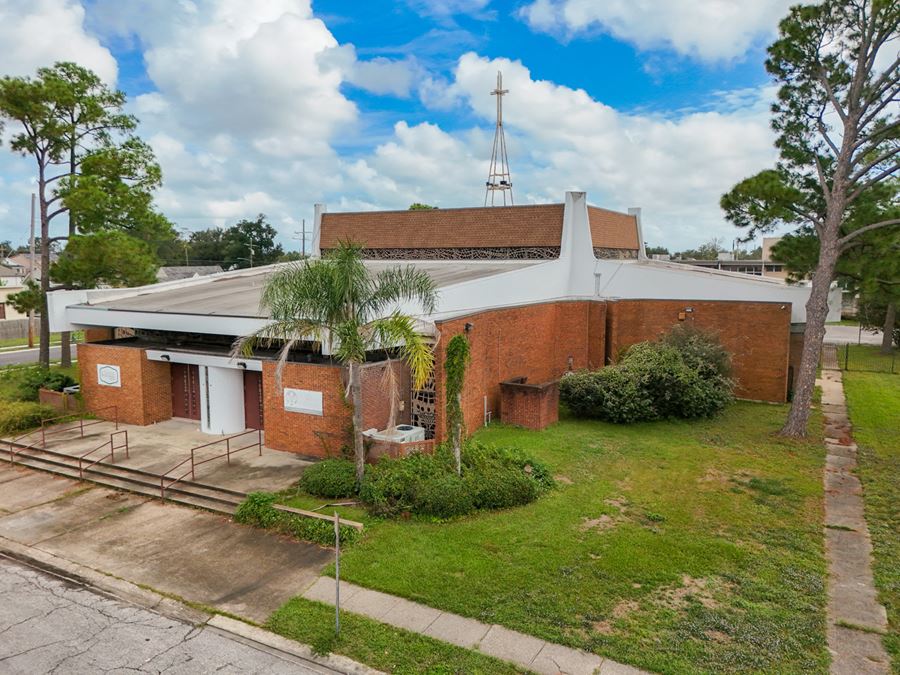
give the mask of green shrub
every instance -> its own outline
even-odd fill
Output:
[[[76,380],[65,373],[58,370],[43,368],[28,368],[16,373],[18,381],[17,397],[25,401],[38,401],[38,390],[42,388],[61,391],[66,387],[77,384]]]
[[[360,498],[375,515],[392,516],[409,513],[444,519],[467,514],[477,509],[500,509],[529,503],[554,484],[550,469],[544,464],[535,460],[517,448],[500,448],[489,446],[470,440],[465,443],[461,452],[462,476],[456,475],[452,454],[447,447],[441,447],[432,455],[415,454],[404,458],[393,459],[383,458],[376,465],[368,467],[360,490]]]
[[[627,423],[665,418],[695,418],[712,416],[720,412],[732,399],[733,382],[730,378],[730,356],[713,335],[691,327],[677,326],[660,341],[638,343],[629,348],[617,365],[591,372],[582,371],[565,375],[560,384],[560,398],[576,416],[595,418],[617,423]]]
[[[475,507],[471,486],[454,472],[450,472],[425,478],[419,481],[414,488],[413,508],[416,513],[437,518],[445,519],[466,514],[472,512]]]
[[[540,484],[517,468],[509,466],[505,467],[495,467],[487,471],[478,470],[472,471],[466,475],[473,497],[474,504],[477,508],[486,509],[503,509],[526,504],[535,500],[541,492]]]
[[[641,385],[641,381],[637,374],[615,366],[609,366],[597,371],[582,371],[566,374],[560,382],[560,399],[575,416],[593,418],[616,423],[629,423],[656,419],[657,415],[652,400]]]
[[[446,472],[440,460],[434,456],[416,453],[407,457],[395,459],[383,458],[376,464],[368,466],[360,488],[360,497],[376,515],[393,516],[401,513],[414,511],[418,484],[424,480],[438,476]]]
[[[54,408],[31,401],[10,401],[8,402],[0,402],[0,433],[5,435],[27,430],[40,426],[43,419],[53,417],[59,413]]]
[[[283,512],[273,508],[278,496],[271,493],[261,492],[252,492],[238,507],[234,516],[235,521],[241,523],[293,536],[298,539],[308,541],[326,546],[334,546],[334,528],[332,523],[325,520]],[[352,544],[360,538],[360,531],[348,526],[340,526],[341,543]]]
[[[313,464],[304,470],[300,478],[300,487],[309,494],[330,499],[351,497],[356,494],[357,488],[354,462],[344,459],[330,458]]]

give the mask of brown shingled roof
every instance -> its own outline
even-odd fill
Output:
[[[588,215],[594,248],[632,249],[636,250],[640,247],[638,239],[637,225],[635,216],[591,206],[588,206]]]
[[[352,241],[370,249],[473,248],[530,247],[560,247],[561,241],[564,204],[500,207],[455,208],[449,209],[328,213],[322,215],[320,247],[324,250],[334,248],[339,241]],[[589,206],[590,223],[595,247],[620,248],[638,248],[635,217]]]

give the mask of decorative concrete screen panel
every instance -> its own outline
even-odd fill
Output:
[[[284,409],[288,411],[323,416],[323,392],[317,391],[288,388],[284,388]]]
[[[97,364],[97,380],[99,385],[113,387],[121,387],[121,377],[120,366],[116,365],[102,364]]]

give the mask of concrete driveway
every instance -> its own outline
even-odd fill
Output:
[[[0,549],[5,538],[118,577],[262,623],[279,606],[311,585],[332,557],[330,550],[268,534],[204,511],[174,505],[4,464],[0,466]]]

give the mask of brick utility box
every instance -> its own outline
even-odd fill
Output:
[[[501,419],[502,423],[526,428],[534,430],[541,430],[558,421],[559,381],[555,380],[537,384],[529,384],[526,377],[517,377],[501,383]]]

